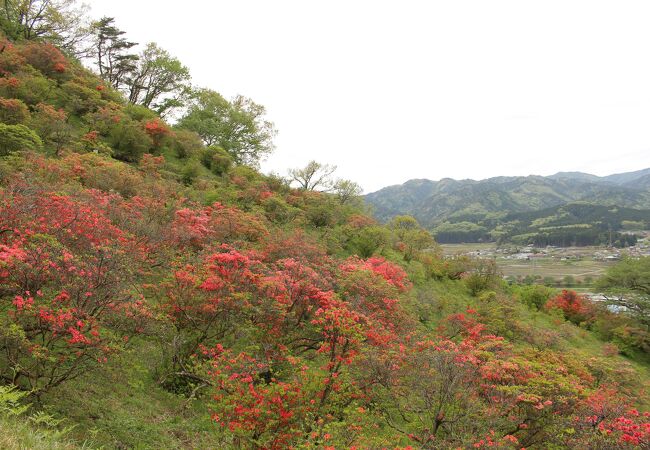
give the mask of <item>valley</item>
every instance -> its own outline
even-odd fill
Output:
[[[643,237],[635,246],[620,249],[603,246],[568,247],[548,247],[542,248],[530,247],[520,247],[509,245],[500,246],[494,243],[439,244],[446,257],[463,255],[475,258],[494,259],[503,276],[507,281],[524,283],[528,284],[537,283],[557,287],[568,287],[579,290],[590,287],[593,282],[624,257],[631,257],[635,258],[650,256],[650,247],[647,237]],[[643,236],[647,236],[647,232],[643,232]]]

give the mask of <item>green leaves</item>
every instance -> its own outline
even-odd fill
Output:
[[[179,122],[179,127],[196,132],[208,146],[216,145],[227,151],[237,164],[246,164],[254,167],[258,166],[260,160],[274,149],[272,140],[276,133],[273,123],[264,118],[266,111],[264,107],[243,96],[237,96],[230,102],[218,93],[208,89],[203,89],[194,93],[192,102],[187,113]]]
[[[42,148],[42,141],[34,131],[25,126],[20,124],[14,125],[8,125],[0,122],[0,156],[5,156],[17,151],[28,150],[38,150]]]
[[[622,308],[641,322],[645,324],[650,324],[650,257],[643,257],[638,259],[626,258],[608,270],[606,274],[597,282],[597,287],[605,292],[609,303]]]

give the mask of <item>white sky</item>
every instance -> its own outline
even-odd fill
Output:
[[[228,98],[241,93],[266,107],[279,132],[275,141],[278,149],[263,164],[263,170],[285,174],[288,168],[302,166],[312,159],[339,166],[338,175],[359,182],[367,192],[414,178],[484,178],[500,175],[551,174],[558,171],[580,170],[602,175],[650,167],[650,1],[450,0],[446,1],[276,0],[89,0],[92,16],[112,15],[130,39],[143,43],[155,40],[191,69],[194,84],[215,89]]]

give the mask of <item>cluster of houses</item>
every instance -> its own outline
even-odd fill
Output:
[[[480,258],[494,258],[498,257],[511,260],[519,260],[524,261],[539,258],[556,258],[561,261],[582,260],[587,258],[599,261],[612,262],[620,260],[623,256],[638,257],[650,256],[650,238],[646,237],[638,240],[637,245],[622,249],[611,247],[593,248],[595,247],[561,247],[549,246],[542,248],[537,248],[532,246],[520,247],[508,247],[485,249],[467,252],[468,256]]]

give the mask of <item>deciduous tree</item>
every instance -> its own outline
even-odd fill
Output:
[[[313,160],[312,160],[303,168],[297,168],[289,170],[289,174],[291,181],[296,183],[300,189],[312,191],[316,190],[325,191],[331,190],[334,185],[334,181],[332,178],[332,174],[336,171],[337,167],[333,165],[319,163]]]
[[[183,65],[178,59],[172,56],[165,50],[160,48],[154,43],[149,43],[140,54],[136,64],[127,80],[128,90],[128,98],[130,102],[152,109],[162,116],[168,113],[172,108],[181,106],[181,97],[186,89],[190,76],[189,69]]]
[[[257,166],[260,160],[272,151],[274,147],[272,140],[276,133],[273,123],[265,118],[266,111],[264,107],[243,96],[237,96],[230,102],[216,92],[208,89],[201,89],[194,93],[190,106],[186,114],[179,122],[179,126],[198,133],[207,145],[217,145],[227,151],[233,158],[236,163]]]

